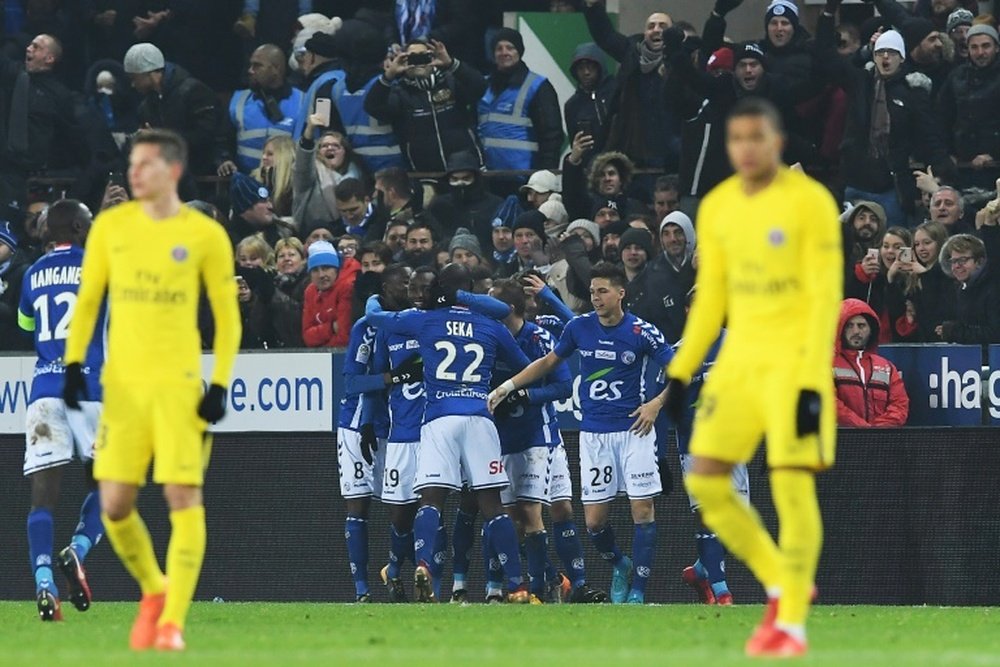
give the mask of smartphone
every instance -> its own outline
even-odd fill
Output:
[[[867,249],[866,258],[878,260],[879,258],[879,250],[875,248]]]
[[[125,177],[123,172],[115,170],[108,173],[108,185],[115,185],[127,189],[127,185]]]
[[[429,51],[425,52],[407,54],[407,64],[411,66],[422,66],[431,64],[434,55]]]
[[[585,135],[593,137],[593,125],[592,121],[588,119],[579,120],[577,124],[577,131],[582,133]]]
[[[314,113],[321,116],[324,127],[328,127],[330,123],[331,109],[332,102],[330,98],[315,98],[315,108]]]
[[[913,257],[912,248],[908,247],[901,247],[899,254],[899,261],[903,263],[909,263],[913,261]]]

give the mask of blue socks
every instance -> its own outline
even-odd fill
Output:
[[[390,542],[389,559],[387,575],[391,579],[399,578],[401,566],[406,560],[414,561],[414,540],[412,530],[404,533],[399,533],[395,527],[390,526]]]
[[[523,581],[517,534],[513,522],[507,514],[499,514],[484,525],[483,533],[484,541],[488,543],[506,575],[508,583],[508,590],[513,591],[522,585]]]
[[[595,548],[604,560],[608,562],[613,566],[618,564],[621,560],[623,555],[617,546],[613,529],[609,522],[600,531],[594,532],[589,532],[592,543]]]
[[[441,516],[439,510],[429,504],[420,507],[415,516],[413,525],[414,537],[415,561],[418,565],[423,564],[429,568],[433,567],[434,557],[438,531],[441,520]]]
[[[473,547],[474,539],[474,527],[476,515],[467,513],[459,510],[456,515],[452,538],[453,542],[453,569],[456,589],[464,589],[470,561],[470,553]]]
[[[566,574],[571,580],[574,588],[584,584],[586,580],[583,551],[575,523],[571,521],[562,521],[553,523],[553,532],[555,543],[555,550],[563,564]]]
[[[631,590],[644,595],[647,583],[651,572],[654,556],[657,530],[655,521],[643,524],[636,524],[634,528],[633,549],[633,557],[634,575]]]
[[[699,559],[695,566],[696,570],[701,577],[708,580],[711,584],[714,594],[718,595],[729,592],[728,586],[725,577],[725,550],[714,533],[699,530],[696,534],[696,542]]]
[[[447,554],[449,546],[447,532],[444,525],[443,519],[440,519],[438,528],[435,539],[433,561],[430,565],[430,570],[432,577],[432,587],[436,599],[440,599],[440,588],[444,570],[444,565],[447,560]]]
[[[54,580],[52,565],[52,560],[54,536],[54,530],[52,514],[48,509],[35,509],[29,513],[27,520],[27,532],[30,558],[36,584],[36,591],[46,588],[56,597],[60,596]]]
[[[487,582],[487,596],[493,593],[500,595],[502,593],[503,583],[503,569],[496,554],[487,538],[486,531],[486,525],[483,526],[481,538],[483,563],[486,574]]]
[[[544,599],[545,593],[546,566],[548,562],[547,554],[548,546],[548,537],[546,531],[542,531],[525,536],[525,547],[528,573],[530,584],[530,591],[539,597]]]
[[[368,530],[367,521],[363,518],[348,515],[346,519],[345,534],[351,572],[356,588],[356,595],[361,596],[369,593],[368,580]]]
[[[92,491],[85,497],[80,510],[80,520],[71,541],[71,545],[81,561],[85,560],[91,548],[99,542],[104,532],[98,491]]]

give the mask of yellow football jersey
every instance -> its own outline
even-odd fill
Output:
[[[843,251],[836,203],[824,186],[805,175],[782,167],[771,184],[751,196],[746,195],[737,174],[727,179],[705,197],[698,212],[698,269],[695,297],[678,354],[669,367],[669,375],[687,382],[698,369],[724,323],[728,333],[715,367],[742,363],[794,369],[789,377],[801,388],[821,389],[832,382],[831,366],[843,287]]]
[[[204,285],[215,320],[213,382],[227,387],[241,339],[241,327],[231,243],[221,224],[185,205],[176,216],[156,221],[145,214],[139,202],[127,202],[101,213],[95,221],[86,244],[79,295],[66,346],[66,363],[82,362],[103,296],[107,293],[109,306],[108,353],[102,377],[104,384],[193,380],[200,377],[201,344],[197,321],[200,289]]]

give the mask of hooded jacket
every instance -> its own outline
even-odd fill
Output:
[[[480,170],[479,152],[464,151],[449,156],[448,171],[441,188],[441,194],[436,195],[426,207],[426,212],[442,223],[442,231],[450,235],[459,227],[468,228],[475,234],[482,248],[492,248],[492,233],[493,221],[504,200],[488,190]],[[449,185],[447,176],[457,171],[468,171],[474,174],[473,183],[467,186],[453,187]]]
[[[856,299],[846,299],[842,306],[835,350],[834,369],[838,426],[852,427],[896,427],[906,425],[909,409],[909,400],[900,373],[891,362],[877,354],[878,346],[879,321],[874,312],[867,304]],[[846,324],[852,318],[859,315],[866,318],[871,328],[868,344],[864,350],[854,350],[846,349],[843,335]]]
[[[668,259],[665,252],[647,263],[643,271],[632,280],[626,288],[625,304],[629,311],[657,327],[671,345],[681,339],[687,316],[688,293],[694,288],[695,272],[691,262],[696,244],[696,232],[686,215],[669,214],[661,224],[661,229],[668,224],[675,224],[683,229],[687,245],[684,258],[679,269]]]
[[[589,42],[577,46],[570,69],[571,73],[579,85],[579,80],[576,73],[576,66],[580,61],[587,60],[597,63],[600,71],[597,86],[590,93],[579,87],[564,105],[564,116],[567,134],[570,141],[580,129],[581,121],[590,123],[595,141],[592,153],[601,152],[607,139],[609,108],[615,87],[615,79],[606,72],[604,64],[605,55],[597,45]]]
[[[985,344],[1000,343],[1000,276],[994,264],[1000,256],[1000,226],[983,226],[979,232],[985,245],[986,259],[982,267],[975,271],[966,283],[956,282],[950,270],[950,263],[943,260],[950,257],[951,247],[955,237],[948,240],[942,248],[939,263],[946,275],[951,278],[955,289],[952,298],[955,305],[955,319],[942,322],[943,340],[947,342],[970,344]]]

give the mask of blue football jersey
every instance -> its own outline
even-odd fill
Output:
[[[388,401],[390,428],[388,438],[390,442],[402,443],[409,442],[419,442],[425,407],[425,394],[423,381],[393,385],[390,390]],[[411,357],[420,353],[419,342],[414,338],[388,332],[384,329],[379,329],[376,338],[376,352],[373,371],[383,373],[399,366]]]
[[[646,385],[646,367],[650,362],[664,368],[673,357],[673,352],[660,331],[654,326],[628,312],[615,327],[602,326],[596,313],[591,312],[574,318],[568,324],[554,351],[560,358],[566,358],[576,350],[580,353],[580,383],[579,392],[582,416],[581,431],[602,433],[627,431],[636,419],[628,416],[653,395]]]
[[[373,323],[389,332],[413,338],[418,341],[424,366],[424,385],[426,394],[425,423],[444,416],[490,416],[486,403],[491,384],[493,368],[498,359],[507,362],[516,372],[522,369],[530,362],[517,345],[510,333],[500,322],[460,306],[428,311],[406,311],[399,313],[384,312],[368,316]]]
[[[371,391],[351,391],[350,387],[363,376],[370,376],[375,352],[376,329],[368,324],[365,318],[361,318],[352,327],[344,359],[343,374],[345,381],[345,392],[341,400],[338,423],[339,427],[357,431],[367,422],[374,424],[376,436],[385,438],[388,434],[388,415],[381,378],[372,384],[378,388]],[[371,399],[368,403],[372,411],[370,415],[364,414],[365,404],[363,394],[369,394]]]
[[[565,322],[556,315],[545,314],[536,316],[534,323],[546,330],[557,340],[561,337],[565,327]]]
[[[687,388],[685,413],[680,423],[675,426],[677,435],[677,446],[680,454],[687,454],[692,432],[693,424],[700,397],[700,393],[705,381],[715,362],[720,349],[725,339],[726,332],[724,328],[710,349],[700,369],[692,378]],[[674,345],[674,351],[678,349],[683,342],[683,338]]]
[[[79,285],[84,251],[80,247],[66,244],[58,246],[35,262],[25,274],[20,297],[18,320],[22,329],[33,331],[37,358],[29,399],[29,403],[41,398],[62,398],[65,344],[75,307]],[[102,397],[100,374],[105,359],[107,307],[106,300],[101,308],[83,366],[89,400],[100,401]]]
[[[572,396],[572,377],[565,362],[561,362],[540,386],[533,386],[528,390],[531,403],[526,406],[519,406],[508,415],[497,419],[496,424],[501,443],[502,453],[509,454],[523,451],[531,447],[540,446],[554,447],[561,442],[555,408],[552,401]],[[515,338],[519,347],[529,360],[533,361],[542,358],[555,348],[555,339],[548,331],[531,322],[526,322]],[[498,385],[517,374],[509,367],[500,361],[495,370],[494,383]],[[543,400],[537,400],[541,393]]]

